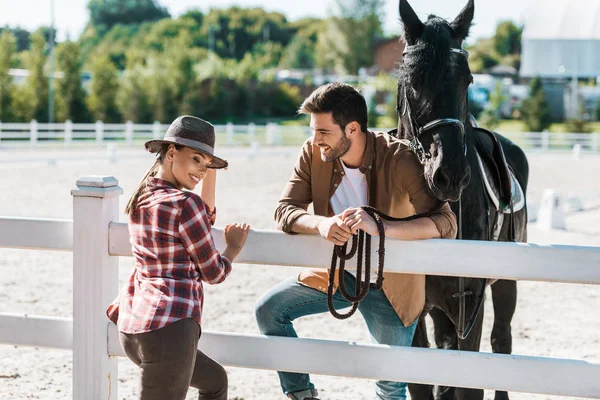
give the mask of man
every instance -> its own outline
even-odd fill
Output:
[[[385,223],[386,237],[409,240],[436,238],[454,238],[456,234],[456,219],[447,203],[441,203],[429,193],[422,168],[415,155],[396,139],[386,134],[367,131],[367,108],[365,100],[353,87],[338,82],[319,87],[302,103],[299,113],[310,114],[313,136],[305,142],[291,178],[284,190],[275,213],[275,219],[280,229],[288,233],[318,234],[337,245],[343,245],[359,228],[372,235],[378,235],[374,220],[359,207],[367,204],[392,217],[405,217],[429,211],[431,216],[412,220]],[[377,343],[400,346],[411,346],[417,320],[425,303],[425,276],[404,274],[384,274],[383,291],[371,290],[360,304],[359,309],[373,338]],[[307,315],[328,312],[327,297],[328,276],[326,270],[305,270],[300,274],[280,283],[263,295],[256,305],[256,319],[262,334],[278,336],[297,337],[293,324],[294,319]],[[284,393],[292,400],[317,400],[317,393],[307,374],[279,372],[280,382]],[[377,381],[376,394],[378,399],[395,400],[406,398],[406,383]],[[344,280],[348,293],[355,293],[356,262],[348,262]],[[337,290],[334,295],[334,307],[338,309],[351,306]],[[315,216],[307,212],[309,203],[313,204]],[[376,277],[373,271],[371,283],[375,282]]]

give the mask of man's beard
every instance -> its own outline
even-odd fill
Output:
[[[321,154],[322,161],[327,162],[331,162],[341,157],[347,153],[351,146],[351,142],[344,133],[342,137],[334,147],[330,146],[330,150],[328,154]]]

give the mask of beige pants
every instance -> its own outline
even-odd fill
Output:
[[[139,400],[184,400],[190,386],[199,390],[199,400],[226,400],[228,383],[226,372],[222,366],[198,350],[197,346],[200,334],[200,327],[194,319],[183,319],[155,331],[138,334],[120,334],[120,342],[126,354],[140,369]]]

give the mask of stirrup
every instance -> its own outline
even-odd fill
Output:
[[[318,395],[318,391],[315,389],[308,389],[306,390],[305,390],[293,393],[289,393],[288,392],[287,397],[292,400],[321,400],[316,397]]]

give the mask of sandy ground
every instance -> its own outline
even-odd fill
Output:
[[[78,177],[91,174],[114,175],[125,192],[121,200],[121,210],[152,159],[142,151],[131,149],[118,149],[116,162],[109,161],[105,150],[81,149],[69,152],[62,150],[11,150],[0,148],[0,173],[1,179],[0,214],[7,216],[72,218],[72,200],[70,193]],[[600,307],[600,292],[595,286],[523,282],[519,282],[519,301],[513,322],[514,354],[593,360],[600,360],[600,321],[597,311]],[[297,152],[295,148],[263,150],[250,157],[247,150],[230,148],[221,151],[231,164],[230,170],[219,173],[217,193],[218,225],[239,221],[249,222],[254,228],[273,229],[272,212],[284,185],[291,173]],[[72,316],[72,266],[70,253],[0,249],[0,311],[53,316]],[[555,188],[566,194],[580,194],[588,211],[567,214],[567,231],[541,232],[530,223],[529,242],[600,246],[600,181],[596,175],[600,169],[600,156],[584,155],[580,161],[572,160],[569,154],[547,154],[528,154],[531,166],[529,197],[532,203],[538,202],[544,188]],[[72,356],[70,351],[0,345],[0,399],[68,399],[72,397]],[[258,334],[253,315],[255,300],[272,285],[296,273],[297,269],[253,266],[235,264],[233,274],[221,286],[207,287],[203,329]],[[228,368],[231,398],[240,400],[283,399],[275,372],[233,368]],[[367,342],[370,338],[360,317],[341,322],[326,314],[299,320],[296,324],[300,336]],[[373,381],[320,376],[314,376],[313,381],[321,391],[323,400],[348,400],[373,399]],[[128,359],[119,359],[119,399],[135,399],[137,371]],[[481,351],[491,352],[489,337],[494,313],[488,300],[485,305],[485,323]],[[120,277],[124,282],[133,264],[130,258],[121,258]],[[551,399],[556,397],[513,393],[510,399]],[[187,399],[196,399],[195,394],[190,390]],[[493,392],[486,392],[486,399],[493,399]]]

